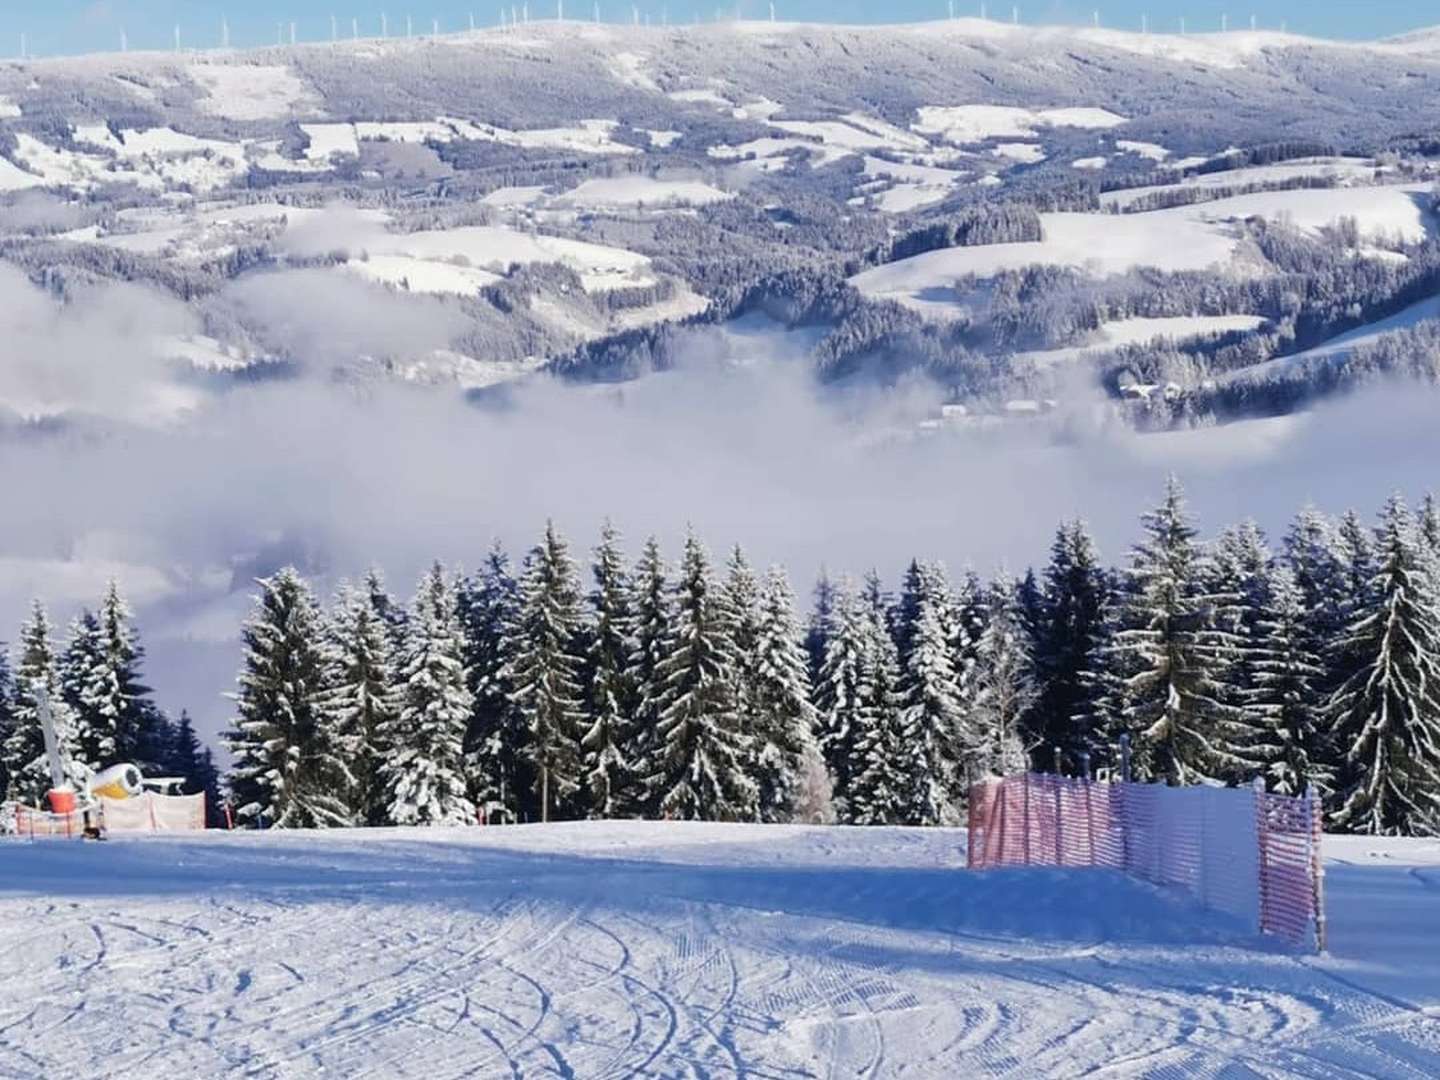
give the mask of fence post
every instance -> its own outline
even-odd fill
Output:
[[[1267,931],[1268,915],[1268,826],[1265,803],[1265,790],[1263,777],[1257,776],[1254,781],[1254,807],[1255,825],[1258,848],[1257,876],[1258,880],[1258,928],[1261,935]]]
[[[1088,753],[1085,757],[1087,764],[1087,774],[1084,786],[1084,792],[1086,816],[1086,829],[1088,840],[1089,861],[1092,868],[1097,864],[1096,851],[1096,840],[1092,800],[1093,786],[1088,777]]]
[[[1090,755],[1088,751],[1081,751],[1079,755],[1079,759],[1081,770],[1081,778],[1088,783],[1091,779],[1090,759]]]
[[[1064,863],[1063,832],[1063,819],[1062,790],[1065,785],[1065,780],[1057,774],[1055,781],[1055,796],[1054,800],[1055,812],[1055,863],[1057,867],[1063,867]]]
[[[1319,952],[1325,952],[1327,947],[1327,925],[1324,898],[1324,872],[1321,854],[1322,828],[1322,808],[1313,787],[1307,785],[1304,795],[1306,810],[1310,826],[1310,872],[1314,912],[1316,945]]]
[[[1031,865],[1031,845],[1030,776],[1029,772],[1022,774],[1023,796],[1023,845],[1022,849],[1023,865],[1027,866]]]
[[[1129,783],[1131,779],[1131,739],[1129,733],[1124,733],[1119,737],[1121,760],[1121,776],[1122,782]]]

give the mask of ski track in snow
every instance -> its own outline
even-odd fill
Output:
[[[0,842],[0,1077],[103,1076],[371,1077],[786,1078],[998,1076],[1420,1078],[1440,1073],[1440,843],[1330,841],[1333,956],[1296,954],[1163,893],[1104,871],[1015,870],[973,875],[963,869],[963,832],[595,823],[460,831],[216,835],[116,840],[104,845]]]

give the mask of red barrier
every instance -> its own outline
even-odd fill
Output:
[[[1312,941],[1323,950],[1325,932],[1318,804],[1312,799],[1270,795],[1261,790],[1098,783],[1051,775],[1027,774],[977,783],[970,792],[968,865],[973,869],[1025,866],[1097,867],[1115,869],[1157,885],[1182,889],[1208,908],[1248,919],[1261,931],[1298,944]]]

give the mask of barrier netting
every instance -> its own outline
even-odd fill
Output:
[[[1128,783],[1102,783],[1052,775],[1028,774],[983,780],[970,789],[968,867],[982,869],[1013,866],[1098,867],[1116,869],[1157,885],[1179,888],[1210,909],[1231,914],[1289,942],[1323,949],[1325,932],[1319,800],[1267,794],[1258,788],[1174,787]]]
[[[100,798],[98,809],[91,811],[96,823],[108,833],[136,833],[201,830],[205,828],[206,812],[204,795],[169,796],[146,792],[134,798],[123,800]],[[6,805],[0,816],[0,830],[28,838],[78,838],[83,835],[85,823],[83,810],[60,814],[16,803]]]

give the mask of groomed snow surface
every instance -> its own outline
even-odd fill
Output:
[[[1237,925],[1107,871],[965,871],[961,831],[625,823],[580,823],[467,830],[212,834],[118,840],[103,844],[3,842],[0,854],[0,1075],[495,1077],[833,1077],[1106,1076],[1435,1077],[1440,1071],[1440,842],[1327,839],[1332,956],[1288,953]]]

